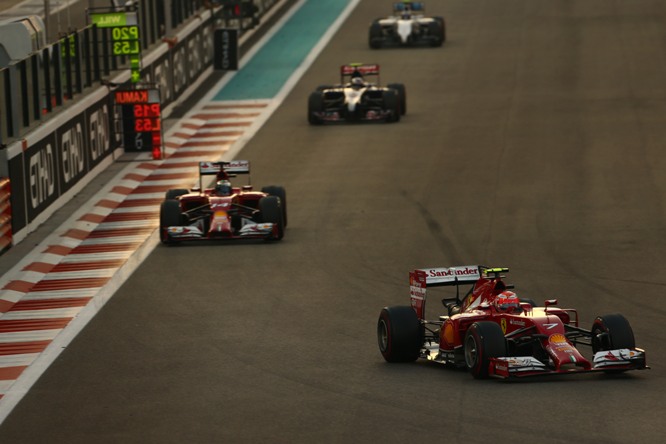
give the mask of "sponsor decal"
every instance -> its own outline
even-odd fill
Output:
[[[523,327],[526,325],[524,321],[511,318],[509,322],[511,325],[515,325]]]
[[[501,318],[500,323],[501,328],[504,334],[506,334],[507,328],[507,322],[506,318]]]
[[[29,157],[29,168],[28,172],[29,180],[29,192],[31,208],[36,209],[50,197],[54,195],[56,188],[56,159],[53,147],[49,142],[40,149]]]
[[[91,160],[92,164],[96,164],[98,160],[104,157],[110,150],[111,145],[110,140],[110,132],[109,123],[110,119],[108,107],[105,103],[103,106],[90,113],[88,121],[88,127],[90,148]]]
[[[554,334],[549,337],[549,341],[551,344],[558,345],[565,343],[569,343],[568,342],[566,338],[563,334],[556,333],[558,334]]]
[[[218,215],[222,216],[226,215],[226,213],[225,209],[229,207],[230,206],[230,202],[229,201],[217,202],[212,201],[210,205],[212,210],[214,211],[216,216],[218,216]]]
[[[61,156],[63,179],[65,184],[69,184],[72,180],[76,179],[79,175],[85,172],[85,155],[82,125],[78,123],[61,134],[60,139]]]

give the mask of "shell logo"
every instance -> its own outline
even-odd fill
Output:
[[[454,330],[454,329],[451,323],[446,323],[444,327],[444,340],[445,340],[447,344],[454,344],[455,337]]]
[[[549,337],[549,342],[554,344],[558,344],[567,343],[567,339],[564,335],[557,333],[559,334],[554,334]]]

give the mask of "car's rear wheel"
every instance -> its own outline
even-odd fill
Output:
[[[438,37],[435,44],[432,46],[441,46],[446,40],[446,25],[445,21],[443,17],[433,17],[437,25],[437,29],[432,31],[436,32]]]
[[[287,227],[288,222],[287,221],[287,204],[286,191],[284,187],[278,186],[267,186],[262,188],[262,192],[266,193],[266,194],[279,197],[283,214],[284,227]]]
[[[596,318],[591,329],[592,335],[592,346],[594,354],[599,351],[622,349],[631,349],[635,348],[635,340],[633,331],[627,319],[622,314],[612,314],[601,316]]]
[[[275,196],[265,196],[259,200],[258,208],[263,222],[272,223],[277,226],[277,234],[271,239],[276,240],[281,240],[284,235],[284,226],[283,215],[279,197]]]
[[[189,189],[168,189],[165,194],[165,198],[166,200],[175,199],[178,197],[189,193]]]
[[[422,344],[422,326],[413,308],[409,306],[394,306],[383,308],[380,313],[377,326],[378,343],[381,354],[387,362],[413,362],[418,358]]]
[[[475,379],[480,379],[487,378],[489,373],[489,367],[491,358],[506,356],[507,352],[507,347],[505,338],[501,328],[498,323],[487,321],[475,322],[470,326],[465,335],[464,345],[465,366]]]
[[[312,125],[318,125],[322,124],[321,118],[317,117],[316,113],[321,113],[324,109],[324,105],[323,94],[320,92],[312,92],[309,97],[308,102],[308,122]]]
[[[160,209],[160,240],[166,244],[175,242],[168,236],[166,231],[167,227],[174,226],[181,226],[182,216],[179,200],[169,199],[162,202]]]
[[[369,29],[369,44],[370,48],[375,49],[380,49],[382,46],[382,39],[383,41],[382,34],[383,34],[381,25],[378,21],[374,21],[371,25]]]
[[[406,88],[404,84],[398,83],[394,83],[387,85],[388,88],[396,90],[398,94],[398,99],[400,106],[400,114],[405,116],[407,110],[406,97]]]

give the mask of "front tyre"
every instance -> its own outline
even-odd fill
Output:
[[[263,222],[276,224],[278,230],[271,240],[281,240],[284,235],[284,227],[283,214],[279,197],[275,196],[265,196],[259,200],[258,208]]]
[[[635,349],[635,340],[633,331],[627,319],[622,314],[611,314],[602,316],[596,318],[591,329],[592,335],[592,348],[594,353],[601,351],[623,349]]]
[[[491,358],[501,357],[507,355],[507,350],[506,341],[500,325],[494,322],[486,321],[482,321],[474,323],[470,326],[465,335],[464,344],[464,354],[466,367],[473,377],[477,379],[483,379],[488,377]]]
[[[324,109],[324,105],[323,94],[320,92],[312,92],[309,97],[308,102],[308,111],[307,115],[308,121],[311,125],[321,125],[323,122],[321,118],[317,116],[317,113],[321,113]]]
[[[284,187],[280,186],[267,186],[263,187],[261,191],[269,195],[276,196],[280,198],[281,208],[282,208],[283,216],[284,227],[287,227],[287,204],[286,191]]]
[[[167,235],[166,229],[171,226],[180,226],[183,216],[180,207],[180,202],[175,199],[169,199],[162,202],[160,209],[160,239],[163,243],[167,244],[175,242]]]
[[[404,84],[398,83],[394,83],[387,85],[388,88],[396,90],[398,97],[398,101],[400,105],[400,114],[405,116],[407,110],[406,97],[406,88]]]
[[[384,110],[390,111],[390,115],[386,120],[386,122],[399,122],[401,117],[400,104],[398,96],[396,91],[392,89],[385,90],[383,94]]]
[[[413,308],[409,306],[394,306],[383,308],[380,313],[377,326],[378,343],[381,354],[387,362],[413,362],[418,358],[422,344],[422,326]]]

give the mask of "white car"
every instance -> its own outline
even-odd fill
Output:
[[[379,65],[354,63],[340,66],[341,83],[336,85],[322,85],[310,94],[308,102],[308,120],[310,124],[315,125],[338,122],[362,122],[371,121],[398,122],[406,112],[406,89],[403,83],[392,83],[384,87],[379,85]],[[377,82],[367,81],[370,77]]]
[[[390,17],[376,19],[372,23],[369,30],[369,46],[374,49],[378,49],[384,46],[397,46],[428,45],[436,47],[440,46],[446,41],[446,30],[444,17],[428,17],[424,15],[425,9],[424,2],[403,1],[393,4],[393,13]]]

